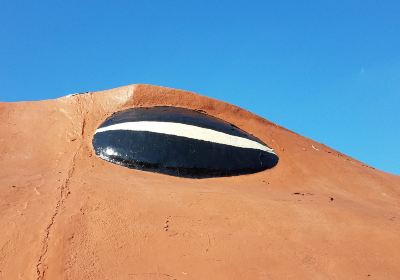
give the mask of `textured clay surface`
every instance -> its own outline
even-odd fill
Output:
[[[134,85],[111,90],[69,96],[53,100],[34,102],[0,103],[0,279],[283,279],[400,279],[400,177],[379,171],[321,144],[303,137],[234,106],[184,91],[145,85]],[[114,112],[140,106],[174,106],[200,110],[231,123],[256,136],[273,148],[279,156],[279,164],[274,168],[255,174],[232,177],[195,180],[129,169],[102,160],[95,155],[92,146],[93,133],[100,124]]]

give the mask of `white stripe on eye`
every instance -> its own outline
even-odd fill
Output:
[[[242,148],[255,149],[275,154],[272,149],[255,141],[241,137],[235,136],[210,129],[186,124],[168,122],[146,121],[140,121],[136,122],[128,122],[120,123],[96,129],[96,133],[100,133],[108,131],[122,130],[150,132],[183,137],[199,140]]]

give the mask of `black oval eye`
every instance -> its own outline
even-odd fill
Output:
[[[272,149],[255,137],[224,121],[197,111],[174,107],[153,107],[151,108],[134,108],[116,113],[110,117],[97,129],[93,139],[93,145],[97,155],[107,161],[131,168],[167,174],[181,177],[202,178],[239,175],[253,173],[274,167],[279,159]]]

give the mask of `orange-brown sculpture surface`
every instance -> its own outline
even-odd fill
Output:
[[[400,178],[377,170],[321,144],[301,136],[234,106],[188,92],[146,85],[134,85],[106,91],[67,96],[54,100],[35,102],[0,103],[0,279],[261,279],[400,279]],[[183,178],[126,168],[102,160],[93,152],[92,139],[97,127],[115,112],[141,106],[174,106],[201,111],[232,124],[267,143],[279,156],[279,163],[274,167],[258,173],[238,176],[202,179]]]

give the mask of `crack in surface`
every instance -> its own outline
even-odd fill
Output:
[[[46,227],[44,237],[42,242],[42,246],[40,255],[36,265],[36,271],[37,275],[36,280],[40,280],[44,279],[45,273],[47,268],[44,263],[49,247],[50,234],[53,227],[55,223],[57,217],[61,209],[68,197],[70,193],[70,181],[74,173],[75,169],[75,165],[76,159],[83,146],[83,141],[86,124],[86,119],[88,112],[83,114],[82,105],[78,97],[77,101],[79,108],[79,113],[83,116],[80,133],[81,137],[81,142],[74,154],[71,161],[67,176],[60,188],[60,194],[55,207],[49,223]]]

